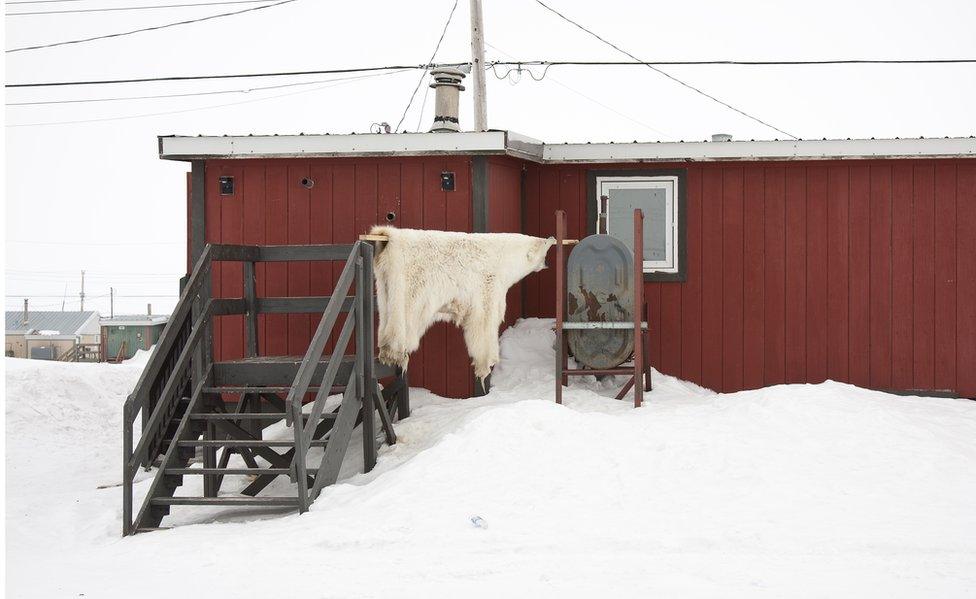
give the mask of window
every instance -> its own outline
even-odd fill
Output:
[[[636,207],[644,213],[644,246],[643,267],[646,281],[685,281],[684,171],[629,171],[591,172],[591,232],[606,233],[619,239],[633,250],[633,212]]]

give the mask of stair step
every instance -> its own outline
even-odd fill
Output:
[[[286,387],[285,392],[291,389],[304,356],[261,356],[213,363],[213,387],[235,387],[251,389],[262,387]],[[355,355],[345,355],[337,358],[342,359],[335,380],[335,386],[343,386],[353,372]],[[316,366],[312,380],[321,381],[331,356],[323,356]],[[377,378],[393,375],[393,368],[376,361],[374,368]]]
[[[173,527],[140,527],[135,530],[136,533],[149,532],[167,530],[171,529]]]
[[[285,412],[268,412],[266,413],[216,413],[192,414],[189,419],[194,420],[203,421],[210,420],[263,420],[282,419],[286,417]],[[320,419],[335,419],[337,414],[327,413],[323,413]],[[310,414],[303,414],[303,419],[308,419]]]
[[[282,440],[278,441],[266,440],[236,440],[232,439],[220,440],[208,440],[198,439],[196,440],[185,440],[178,443],[179,447],[222,447],[226,446],[233,447],[293,447],[296,443],[292,440]],[[316,447],[323,447],[327,444],[328,440],[314,440],[310,445]]]
[[[298,497],[274,497],[220,496],[218,497],[156,497],[151,499],[152,505],[219,505],[256,506],[298,506]]]
[[[205,475],[209,474],[232,475],[264,475],[268,474],[285,475],[290,474],[291,468],[167,468],[164,473],[168,475]]]
[[[224,385],[222,386],[205,387],[202,392],[207,393],[247,394],[267,393],[286,393],[291,390],[291,386],[242,386]],[[330,394],[335,394],[343,392],[346,386],[333,386]],[[318,392],[319,386],[308,386],[308,392]]]

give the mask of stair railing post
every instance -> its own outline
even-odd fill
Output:
[[[361,386],[357,390],[362,400],[364,468],[364,472],[370,472],[376,463],[377,453],[374,419],[374,390],[376,386],[374,375],[374,338],[373,281],[373,246],[367,243],[360,243],[360,260],[357,273],[356,305],[357,309],[357,344],[356,351],[362,370]]]
[[[123,404],[123,459],[122,463],[123,471],[122,485],[123,499],[123,537],[132,534],[133,490],[132,486],[134,474],[129,464],[132,458],[133,442],[133,424],[131,395]]]

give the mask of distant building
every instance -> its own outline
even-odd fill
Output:
[[[104,360],[116,362],[133,357],[138,349],[147,350],[157,342],[169,318],[164,315],[147,315],[119,315],[109,318],[104,318],[100,320],[102,353]]]
[[[54,360],[58,360],[75,352],[78,345],[98,345],[101,341],[101,332],[99,324],[99,313],[95,311],[7,311],[5,318],[5,355],[9,357]]]

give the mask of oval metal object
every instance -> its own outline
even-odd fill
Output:
[[[579,242],[571,251],[567,265],[567,322],[608,322],[633,320],[633,254],[622,241],[608,235],[590,235]],[[633,331],[626,329],[567,330],[569,348],[577,362],[585,366],[596,369],[614,368],[629,359],[633,351]]]

